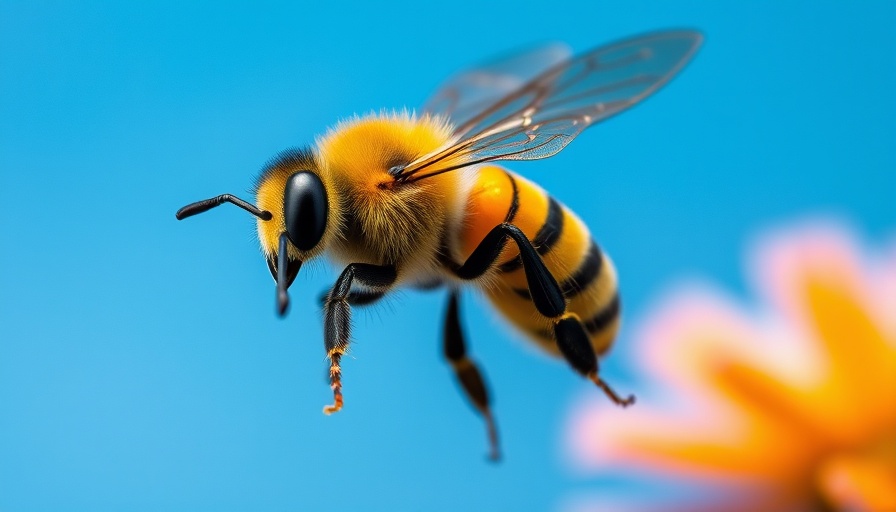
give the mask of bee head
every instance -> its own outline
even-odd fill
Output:
[[[287,290],[295,279],[301,267],[303,259],[289,256],[289,244],[304,254],[312,253],[323,237],[327,224],[328,207],[326,190],[320,178],[311,170],[301,170],[287,177],[283,195],[283,222],[286,229],[279,234],[277,252],[267,257],[268,266],[277,285],[277,301],[279,314],[284,316],[289,302]]]
[[[176,218],[180,220],[209,210],[224,203],[231,203],[256,216],[258,235],[270,270],[277,286],[277,300],[278,310],[281,315],[285,314],[288,304],[287,290],[297,276],[303,262],[323,252],[328,225],[335,204],[328,195],[326,187],[319,173],[320,169],[313,152],[308,149],[286,150],[266,165],[256,182],[255,189],[258,207],[230,194],[224,194],[208,199],[192,203],[177,211]]]
[[[310,149],[295,149],[282,152],[265,166],[256,183],[255,191],[258,207],[272,214],[270,221],[259,218],[257,225],[258,235],[270,270],[277,284],[278,309],[281,315],[285,313],[288,303],[287,289],[296,277],[303,262],[315,257],[323,252],[327,244],[328,227],[332,222],[334,207],[333,200],[321,175],[318,160]]]

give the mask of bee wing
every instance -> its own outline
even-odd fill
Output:
[[[501,99],[517,91],[545,71],[569,59],[571,52],[566,45],[559,43],[550,43],[503,56],[452,77],[442,85],[439,89],[424,105],[422,112],[450,119],[456,127],[464,125],[479,114],[487,110]],[[455,136],[462,135],[455,131]]]
[[[688,62],[702,42],[702,35],[693,31],[671,31],[644,35],[598,48],[554,66],[456,126],[453,141],[446,146],[411,163],[396,173],[396,180],[414,181],[471,165],[496,160],[529,160],[549,157],[560,151],[588,126],[618,113],[636,104],[657,90],[668,81]]]

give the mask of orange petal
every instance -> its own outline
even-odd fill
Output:
[[[580,467],[590,469],[614,466],[632,466],[677,474],[686,473],[699,477],[747,479],[785,484],[796,475],[805,474],[812,457],[808,455],[806,445],[794,441],[793,436],[761,418],[745,416],[742,410],[731,404],[715,401],[680,403],[672,410],[655,410],[646,399],[630,408],[623,410],[587,403],[579,407],[571,422],[569,453]]]
[[[822,495],[838,509],[861,511],[889,511],[896,510],[896,460],[884,457],[870,457],[852,454],[832,458],[823,464],[818,474],[818,484]]]

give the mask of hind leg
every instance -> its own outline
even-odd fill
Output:
[[[527,287],[533,303],[538,312],[549,320],[559,350],[572,368],[593,382],[616,404],[624,407],[633,404],[635,399],[632,395],[622,398],[604,381],[599,377],[599,368],[597,356],[591,344],[585,327],[580,319],[573,313],[567,311],[567,304],[561,287],[549,271],[532,243],[519,228],[509,223],[502,223],[491,230],[475,249],[464,264],[453,268],[454,274],[463,279],[474,279],[482,275],[494,265],[509,238],[515,242],[519,250],[527,281]]]

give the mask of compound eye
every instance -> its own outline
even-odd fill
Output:
[[[292,244],[301,251],[309,251],[317,245],[323,236],[326,226],[328,205],[326,191],[322,182],[317,175],[309,171],[301,171],[292,175],[287,181],[284,196],[284,212],[287,235]]]

